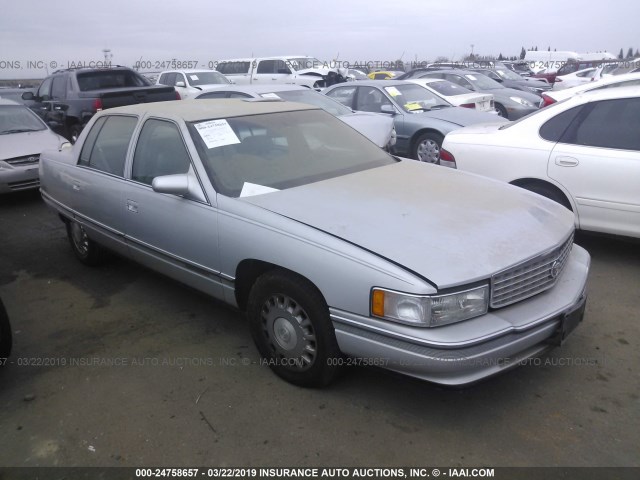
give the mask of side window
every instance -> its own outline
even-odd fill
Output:
[[[387,75],[386,73],[375,73],[374,75],[374,79],[377,80],[382,80],[386,79]]]
[[[62,100],[66,98],[66,93],[67,77],[63,75],[59,75],[55,77],[54,76],[51,91],[51,98],[55,100]]]
[[[392,105],[386,96],[378,89],[374,87],[358,87],[355,110],[371,112],[377,113],[381,113],[381,109],[382,105]]]
[[[474,90],[471,84],[465,79],[458,75],[448,74],[446,74],[445,77],[448,80],[454,83],[470,90]]]
[[[640,99],[636,98],[625,98],[627,99],[608,100],[597,102],[585,108],[585,117],[561,142],[594,147],[619,149],[640,151],[640,110]]]
[[[38,90],[38,97],[40,97],[42,101],[43,100],[49,100],[51,97],[51,89],[53,77],[49,77],[44,80],[40,86]]]
[[[553,142],[558,142],[562,137],[584,106],[578,106],[563,112],[550,119],[542,125],[539,131],[540,136],[544,139]]]
[[[290,68],[289,68],[284,60],[276,60],[275,63],[275,72],[279,74],[290,74],[292,73]]]
[[[81,153],[79,164],[118,176],[123,176],[127,151],[133,132],[137,123],[137,117],[111,115],[101,118],[94,125],[86,140]]]
[[[585,78],[586,77],[591,77],[594,73],[594,69],[586,69],[586,70],[580,73],[576,74],[577,77]]]
[[[327,97],[328,96],[348,107],[353,109],[354,98],[356,90],[356,87],[351,86],[349,87],[344,87],[336,88],[327,93]]]
[[[174,86],[175,84],[176,77],[176,73],[166,73],[160,76],[160,83],[167,86]]]
[[[258,63],[258,64],[256,73],[261,74],[267,74],[276,73],[276,61],[274,60],[263,60]]]
[[[146,184],[151,185],[154,178],[159,176],[188,173],[190,166],[190,159],[181,135],[176,125],[170,122],[156,119],[151,119],[146,121],[139,136],[133,160],[132,180]]]

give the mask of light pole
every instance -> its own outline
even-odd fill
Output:
[[[474,57],[474,53],[473,52],[474,48],[474,44],[469,45],[471,46],[471,58],[473,61]]]

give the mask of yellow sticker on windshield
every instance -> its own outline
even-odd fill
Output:
[[[401,92],[395,87],[387,87],[386,90],[391,96],[395,97],[401,95]]]
[[[416,102],[411,102],[409,103],[404,104],[404,108],[408,111],[423,109],[425,108],[418,103]]]

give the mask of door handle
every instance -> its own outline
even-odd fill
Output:
[[[132,213],[138,213],[138,207],[136,202],[129,200],[127,200],[127,210]]]
[[[576,166],[580,163],[579,162],[576,158],[565,156],[558,156],[555,160],[555,164],[559,166],[566,167],[572,167]]]

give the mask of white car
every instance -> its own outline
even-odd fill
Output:
[[[227,86],[231,83],[224,75],[214,70],[172,70],[163,72],[160,74],[156,83],[159,85],[173,86],[179,94],[181,99],[190,99],[194,98],[205,90],[221,86]]]
[[[562,90],[584,84],[593,81],[593,78],[596,73],[597,68],[586,68],[569,74],[556,76],[553,88],[554,91]]]
[[[514,184],[552,199],[575,212],[576,228],[640,238],[640,86],[631,86],[583,93],[540,110],[518,121],[500,126],[489,125],[468,127],[449,133],[445,138],[441,152],[441,165],[479,174]],[[538,215],[534,210],[529,215]]]
[[[424,87],[436,94],[444,98],[455,106],[470,108],[489,113],[497,114],[494,103],[494,98],[493,94],[487,93],[476,93],[461,86],[447,80],[434,78],[419,78],[415,79],[408,79],[408,81]]]
[[[566,99],[583,92],[609,88],[614,88],[627,86],[640,85],[640,73],[629,73],[617,76],[607,76],[597,81],[587,83],[568,89],[557,91],[544,92],[542,95],[544,102],[543,106],[547,106],[553,103]]]

